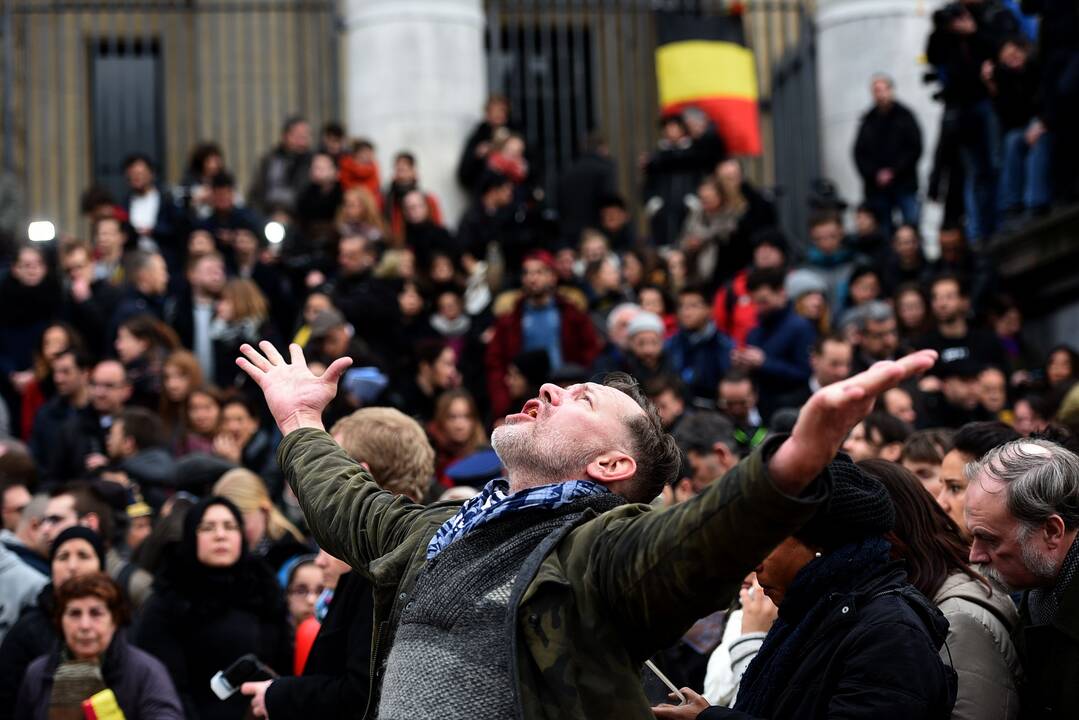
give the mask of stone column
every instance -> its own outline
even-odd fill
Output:
[[[924,52],[931,27],[931,12],[940,4],[922,0],[817,0],[818,89],[821,119],[822,173],[836,182],[842,196],[854,205],[862,200],[863,188],[853,160],[853,146],[861,116],[871,107],[870,77],[882,71],[895,79],[897,100],[910,108],[918,120],[923,134],[923,152],[919,169],[920,190],[923,200],[938,136],[942,106],[930,98],[939,86],[923,84],[922,77],[929,67],[924,64]],[[935,230],[939,221],[939,209],[926,206],[923,201],[923,228],[929,227]]]
[[[376,145],[383,185],[390,179],[394,153],[404,149],[416,154],[422,186],[438,195],[446,223],[455,226],[467,202],[455,180],[456,161],[470,129],[481,117],[487,81],[484,47],[485,18],[481,0],[342,0],[344,27],[342,73],[346,104],[346,118],[349,135],[371,138]]]

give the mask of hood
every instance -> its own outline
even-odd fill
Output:
[[[948,577],[936,594],[933,601],[939,606],[947,600],[955,599],[979,606],[996,617],[1010,631],[1018,625],[1018,612],[1007,590],[996,581],[986,578],[988,585],[961,572],[957,572]],[[975,570],[980,569],[975,565]]]

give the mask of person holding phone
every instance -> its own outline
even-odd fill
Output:
[[[694,499],[660,512],[647,505],[678,472],[681,456],[655,410],[631,377],[614,374],[602,384],[546,385],[492,435],[492,444],[508,473],[467,502],[418,506],[380,490],[367,471],[344,452],[323,429],[322,416],[351,360],[340,357],[318,376],[309,371],[301,347],[292,345],[288,362],[270,343],[242,347],[238,364],[257,382],[284,437],[277,455],[319,545],[376,581],[372,670],[375,692],[366,712],[376,718],[471,717],[652,717],[638,674],[645,659],[680,636],[696,619],[722,607],[746,576],[774,547],[809,521],[831,493],[832,478],[826,469],[850,428],[868,414],[877,394],[931,367],[936,353],[918,352],[822,389],[807,402],[790,436],[773,438]],[[474,693],[481,684],[499,692]]]

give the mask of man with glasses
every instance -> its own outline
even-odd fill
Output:
[[[862,372],[876,362],[884,360],[894,360],[900,355],[898,326],[894,309],[884,301],[872,301],[859,308],[855,320],[855,334],[856,348],[853,372]]]
[[[107,433],[114,417],[118,415],[131,395],[131,387],[122,364],[115,360],[104,360],[95,366],[90,376],[89,393],[90,403],[65,423],[57,438],[46,474],[48,483],[54,486],[71,479],[86,477],[107,465],[106,446]]]

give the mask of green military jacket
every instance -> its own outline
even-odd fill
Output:
[[[592,718],[653,719],[640,682],[640,667],[650,655],[673,644],[696,620],[728,604],[744,578],[773,548],[809,519],[829,492],[826,473],[798,499],[783,494],[770,482],[764,462],[778,444],[770,441],[691,501],[661,511],[643,504],[627,504],[597,516],[589,510],[577,525],[563,528],[543,542],[542,561],[519,574],[510,603],[516,610],[516,633],[509,641],[516,687],[477,687],[475,692],[514,693],[521,718],[555,720]],[[278,459],[320,546],[368,577],[373,582],[375,607],[371,691],[367,714],[374,717],[382,672],[400,615],[426,563],[426,547],[438,528],[459,510],[460,501],[421,506],[381,490],[363,467],[349,457],[324,431],[301,429],[288,434],[279,447]]]

